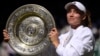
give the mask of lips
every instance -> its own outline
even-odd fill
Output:
[[[69,18],[69,20],[74,20],[74,18]]]

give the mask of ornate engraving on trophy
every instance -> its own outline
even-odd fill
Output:
[[[55,27],[55,24],[54,19],[50,12],[45,8],[42,6],[35,4],[26,4],[28,5],[24,5],[20,7],[13,12],[8,19],[6,26],[7,31],[8,29],[8,34],[10,35],[10,39],[9,43],[12,48],[13,49],[18,53],[21,55],[35,55],[40,53],[46,49],[50,44],[50,42],[48,36],[49,31],[54,27]]]

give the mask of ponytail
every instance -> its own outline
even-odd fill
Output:
[[[90,11],[87,11],[86,15],[86,19],[83,21],[83,25],[88,27],[91,28],[92,28],[91,16],[91,15]]]

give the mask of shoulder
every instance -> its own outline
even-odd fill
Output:
[[[91,40],[92,39],[93,41],[94,37],[91,29],[87,27],[83,27],[83,28],[79,34],[80,34],[79,37],[80,39],[86,39]],[[81,36],[82,37],[80,37],[80,36]]]
[[[82,31],[83,35],[84,33],[89,34],[93,34],[91,29],[88,27],[83,27]]]
[[[74,35],[80,37],[81,36],[82,37],[90,35],[92,36],[93,35],[92,30],[88,27],[83,27],[85,26],[79,28],[76,30],[76,34],[75,32]]]
[[[90,38],[94,37],[93,36],[92,30],[88,27],[83,27],[85,26],[78,28],[76,32],[75,34],[74,32],[74,36],[80,39],[86,38],[86,37]]]

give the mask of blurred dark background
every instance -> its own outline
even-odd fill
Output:
[[[5,29],[6,22],[11,13],[16,9],[21,6],[27,4],[38,4],[43,6],[49,10],[53,16],[56,23],[56,27],[59,29],[60,29],[66,25],[66,16],[65,18],[66,11],[64,10],[64,6],[67,2],[74,1],[72,0],[0,0],[0,37],[1,35],[0,40],[1,42],[3,38],[2,31],[4,29]],[[100,3],[99,0],[78,0],[78,1],[82,2],[91,13],[91,19],[93,24],[96,28],[100,28],[100,13],[99,15],[100,11],[100,5],[99,7]]]

